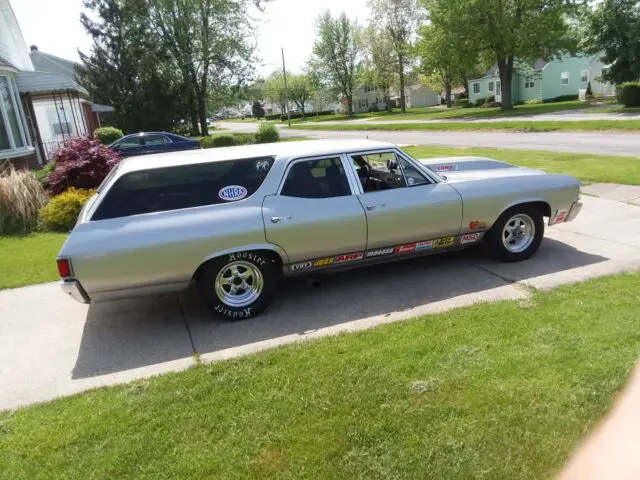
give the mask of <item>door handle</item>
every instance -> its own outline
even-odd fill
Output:
[[[271,222],[275,224],[280,222],[281,221],[291,220],[293,218],[290,216],[273,216],[275,217],[271,217]]]
[[[370,211],[383,208],[386,207],[386,204],[382,203],[381,204],[371,205],[366,206],[366,209]]]

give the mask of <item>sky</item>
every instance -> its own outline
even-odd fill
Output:
[[[368,15],[366,0],[272,0],[266,5],[264,14],[256,14],[256,32],[257,54],[262,60],[257,67],[258,74],[265,75],[282,66],[281,46],[284,50],[287,70],[296,73],[301,71],[310,55],[315,34],[315,18],[327,8],[335,15],[345,11],[349,17],[357,19],[361,24],[366,23]],[[82,0],[10,0],[27,45],[37,45],[41,51],[75,61],[79,61],[78,48],[85,53],[91,49],[91,40],[84,30],[79,20],[82,9]]]

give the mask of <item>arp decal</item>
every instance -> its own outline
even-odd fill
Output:
[[[235,201],[240,200],[246,197],[248,192],[246,188],[242,186],[238,185],[232,185],[230,186],[226,186],[219,190],[218,195],[220,199],[227,201]]]
[[[478,233],[473,233],[471,234],[467,234],[462,236],[460,240],[460,244],[466,244],[475,242],[479,240],[482,234]]]
[[[445,238],[441,238],[434,240],[433,241],[433,248],[439,248],[451,246],[453,245],[455,241],[455,237],[443,237]]]
[[[313,266],[313,262],[309,261],[305,262],[291,265],[290,269],[293,271],[298,271],[308,269],[312,267]]]
[[[373,250],[367,251],[366,254],[366,258],[371,258],[389,255],[394,253],[395,248],[394,250],[393,246],[388,248],[384,248]]]
[[[486,222],[475,220],[474,220],[469,223],[469,228],[473,230],[485,229],[488,227],[487,226]]]
[[[328,257],[323,259],[315,260],[313,263],[313,267],[321,267],[331,265],[335,262],[335,257]]]
[[[397,254],[414,252],[416,249],[416,244],[414,243],[412,244],[403,245],[396,247],[395,251]]]
[[[355,252],[357,253],[353,253],[344,255],[340,255],[335,257],[335,263],[343,263],[360,260],[363,259],[364,255],[363,252]]]
[[[424,241],[416,243],[416,245],[415,250],[419,250],[432,249],[433,247],[433,241],[429,240],[430,241]]]

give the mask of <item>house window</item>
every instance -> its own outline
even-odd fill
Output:
[[[580,78],[581,83],[588,83],[589,81],[589,71],[587,70],[582,70],[581,73],[581,80]]]
[[[473,86],[473,93],[476,94],[480,93],[480,84],[478,83],[474,83]]]
[[[488,83],[488,91],[490,92],[494,92],[494,82],[492,81]]]
[[[531,77],[525,77],[525,88],[533,88],[535,85],[534,79]]]
[[[561,85],[569,85],[569,81],[570,77],[569,76],[569,72],[562,72],[561,75]]]
[[[18,149],[26,146],[26,141],[24,123],[19,107],[16,100],[18,98],[15,89],[15,83],[5,76],[0,76],[0,151]]]

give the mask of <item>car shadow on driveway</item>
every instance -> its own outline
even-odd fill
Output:
[[[321,285],[315,288],[309,280],[294,278],[283,280],[273,304],[262,316],[247,321],[229,322],[212,316],[193,290],[176,295],[94,304],[89,308],[77,360],[72,375],[73,379],[90,377],[128,370],[187,357],[195,353],[204,354],[293,334],[300,334],[369,317],[406,311],[420,306],[467,295],[477,295],[483,299],[501,298],[500,294],[490,293],[493,289],[507,288],[511,283],[604,262],[607,258],[587,253],[550,238],[546,238],[538,254],[529,261],[511,264],[499,264],[486,259],[479,251],[471,250],[374,266],[318,277]]]

